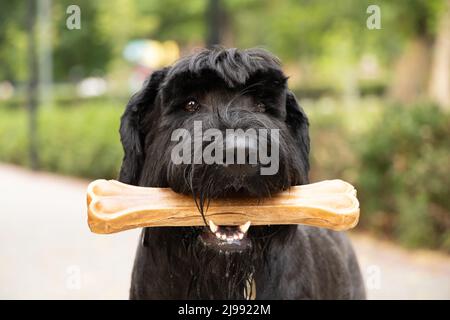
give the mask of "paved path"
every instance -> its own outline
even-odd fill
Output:
[[[9,165],[0,165],[0,298],[13,299],[25,298],[38,299],[123,299],[127,298],[133,257],[138,238],[138,231],[134,230],[112,235],[96,235],[89,232],[86,222],[85,207],[85,195],[86,181],[43,173],[36,173]],[[450,256],[423,251],[409,252],[388,243],[378,241],[364,235],[352,234],[353,240],[369,290],[369,297],[374,299],[427,298],[450,299]]]

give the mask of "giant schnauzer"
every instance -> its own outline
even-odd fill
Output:
[[[287,80],[276,57],[261,48],[245,50],[214,48],[203,50],[181,59],[172,66],[153,72],[140,91],[131,98],[121,119],[120,135],[125,153],[120,173],[120,181],[130,184],[149,187],[168,187],[177,192],[192,195],[205,223],[204,227],[164,227],[143,229],[133,269],[130,299],[365,299],[365,291],[357,260],[348,239],[344,234],[320,228],[292,225],[248,226],[218,226],[206,220],[204,214],[211,199],[246,195],[262,199],[291,186],[308,183],[310,145],[307,118],[292,92],[287,89]],[[180,142],[173,138],[173,132],[180,128],[192,134],[196,122],[202,123],[202,130],[215,129],[223,133],[226,141],[228,129],[278,130],[278,141],[266,138],[268,145],[276,145],[278,161],[276,174],[259,174],[264,165],[259,162],[234,164],[197,162],[185,163],[174,163],[172,150]],[[244,149],[247,159],[252,147],[250,142],[232,144],[231,148]],[[188,141],[189,149],[200,138],[195,136]],[[219,157],[225,156],[227,145]]]

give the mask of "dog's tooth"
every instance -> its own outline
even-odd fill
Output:
[[[217,232],[215,233],[216,237],[220,239],[221,237],[221,233],[219,232]]]
[[[217,225],[216,226],[212,220],[209,220],[208,222],[210,229],[213,233],[216,233],[218,230],[219,229]]]
[[[239,226],[239,230],[243,233],[245,234],[248,230],[251,224],[251,223],[252,222],[248,221],[244,224]]]
[[[227,236],[224,234],[222,234],[221,237],[222,240],[226,240]]]
[[[234,240],[238,240],[239,239],[239,235],[238,234],[234,234],[233,237]]]
[[[243,239],[244,235],[243,233],[239,232],[238,235],[238,237],[241,241]]]

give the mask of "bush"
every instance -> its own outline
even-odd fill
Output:
[[[449,148],[450,126],[450,115],[436,107],[428,105],[418,105],[410,108],[393,107],[386,109],[379,122],[364,135],[360,141],[358,151],[359,155],[358,182],[359,195],[362,205],[362,225],[391,236],[408,246],[439,247],[450,251],[450,152]]]
[[[65,174],[93,178],[116,178],[117,176],[123,153],[118,134],[119,119],[124,107],[115,108],[102,103],[91,103],[82,106],[51,108],[41,108],[38,117],[38,148],[40,169]],[[25,110],[1,108],[0,113],[0,161],[9,162],[21,165],[28,165],[26,130],[27,120]]]
[[[425,104],[413,106],[385,106],[376,101],[362,100],[358,106],[344,107],[345,103],[323,100],[306,107],[311,126],[311,181],[335,178],[340,178],[350,181],[356,185],[361,206],[361,220],[358,227],[395,240],[409,247],[429,247],[450,251],[450,161],[450,114],[434,106]]]

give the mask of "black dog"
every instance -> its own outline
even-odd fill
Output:
[[[287,79],[281,70],[278,59],[266,51],[258,49],[242,50],[216,48],[202,51],[180,60],[171,67],[154,72],[141,91],[132,97],[122,118],[120,132],[125,154],[120,174],[121,182],[142,186],[169,187],[177,192],[191,194],[197,203],[200,215],[204,213],[210,199],[245,194],[262,198],[295,185],[308,183],[309,160],[309,141],[307,117],[286,85]],[[358,264],[352,248],[344,234],[318,228],[292,225],[284,226],[253,226],[246,232],[247,226],[236,227],[208,225],[205,219],[205,227],[149,228],[143,230],[133,270],[130,299],[244,299],[252,297],[258,299],[364,299],[365,292]],[[278,172],[271,175],[260,175],[261,163],[228,165],[218,163],[174,164],[171,151],[178,142],[172,140],[172,132],[181,128],[193,133],[194,121],[201,121],[204,129],[216,128],[225,134],[226,129],[279,129],[279,141],[267,140],[269,145],[275,144],[279,152]],[[235,145],[236,149],[245,148],[247,158],[250,151],[248,145]]]

